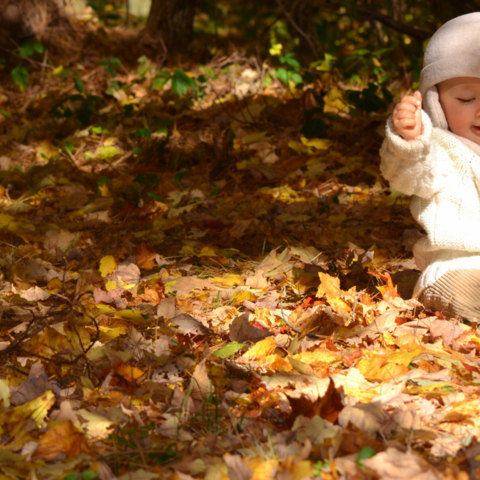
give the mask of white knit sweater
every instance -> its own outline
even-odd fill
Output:
[[[431,285],[447,271],[464,268],[480,268],[480,158],[478,146],[443,129],[433,127],[427,114],[422,111],[423,133],[414,140],[405,140],[394,129],[391,118],[387,121],[386,136],[381,149],[381,172],[390,183],[391,187],[407,195],[413,195],[411,210],[416,221],[425,229],[427,236],[419,241],[413,249],[417,265],[423,272],[415,290]]]

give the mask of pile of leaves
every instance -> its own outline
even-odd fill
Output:
[[[406,199],[389,190],[378,171],[378,155],[389,92],[378,83],[342,83],[333,58],[328,56],[305,73],[293,54],[282,54],[279,45],[272,45],[272,58],[262,64],[236,53],[190,69],[161,68],[143,55],[130,67],[114,56],[76,64],[14,70],[0,91],[0,227],[1,231],[0,334],[0,475],[2,479],[188,479],[233,480],[336,478],[373,479],[465,479],[479,472],[478,420],[480,375],[477,326],[445,319],[441,313],[428,311],[411,295],[418,274],[410,250],[416,235]],[[42,53],[41,44],[23,48],[24,58]]]

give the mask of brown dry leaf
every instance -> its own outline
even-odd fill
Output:
[[[156,313],[158,317],[162,317],[165,319],[169,319],[175,317],[176,311],[175,298],[170,297],[168,298],[164,298],[159,304],[157,308],[157,312]]]
[[[388,448],[385,452],[381,452],[371,458],[363,460],[364,465],[372,470],[383,480],[403,480],[407,478],[410,480],[441,480],[442,477],[437,470],[418,455],[412,452],[408,452],[404,453],[394,448]]]
[[[343,391],[342,387],[336,389],[333,381],[329,378],[329,385],[324,395],[316,399],[313,399],[305,395],[303,395],[296,397],[291,396],[287,393],[292,410],[292,415],[296,416],[300,414],[305,416],[311,418],[317,415],[324,419],[334,423],[336,422],[340,413],[344,409],[343,400]]]
[[[263,271],[258,269],[255,275],[256,276],[248,276],[245,281],[245,284],[250,287],[256,289],[263,289],[268,287],[269,283],[265,277],[264,278]]]
[[[223,457],[223,459],[226,464],[228,468],[229,476],[231,480],[250,480],[252,476],[253,472],[250,468],[243,463],[240,455],[234,455],[227,453]]]
[[[386,416],[383,410],[382,404],[379,402],[370,402],[372,403],[360,404],[353,407],[348,405],[341,411],[338,420],[340,425],[345,428],[351,423],[368,435],[374,437],[376,433],[384,423],[386,419]]]
[[[68,458],[76,457],[84,452],[90,452],[85,435],[75,427],[69,419],[65,421],[53,423],[50,428],[39,440],[39,446],[35,453],[35,458],[43,459],[49,461],[54,460],[58,455],[63,454]]]
[[[146,241],[144,241],[137,246],[137,250],[138,266],[143,269],[150,270],[158,266],[155,260],[157,256],[156,252],[152,249]]]
[[[246,313],[239,316],[231,323],[230,328],[229,337],[231,341],[234,341],[239,343],[243,343],[247,341],[257,342],[269,336],[273,335],[273,333],[266,330],[262,330],[251,325],[248,320],[250,314]]]
[[[169,319],[167,323],[171,323],[177,326],[179,330],[179,332],[188,335],[205,335],[213,332],[197,320],[189,315],[183,314],[179,315]]]
[[[170,293],[176,291],[177,298],[182,297],[190,293],[195,290],[201,290],[205,289],[214,290],[218,290],[212,282],[208,280],[204,279],[200,279],[196,277],[192,276],[188,276],[173,280],[165,283],[165,288],[166,293]]]
[[[433,338],[442,337],[446,345],[450,346],[456,338],[460,336],[464,331],[464,329],[450,321],[444,320],[435,320],[430,327],[430,333]]]
[[[192,391],[192,397],[196,400],[202,400],[212,395],[214,390],[213,385],[208,375],[206,367],[206,361],[204,360],[197,364],[193,373],[190,384]]]
[[[11,395],[11,403],[14,405],[22,405],[40,396],[47,390],[54,390],[53,385],[50,384],[48,378],[45,373],[45,369],[40,361],[32,365],[27,381],[21,383],[17,390]]]
[[[297,438],[300,442],[304,442],[307,438],[311,441],[313,445],[323,445],[328,442],[331,446],[331,454],[335,454],[339,447],[341,442],[341,427],[332,424],[332,423],[317,416],[312,417],[311,419],[301,415],[298,415],[291,430],[296,432]]]
[[[73,247],[79,241],[80,235],[63,230],[49,230],[46,234],[46,238],[44,242],[44,246],[46,250],[57,249],[65,253]]]

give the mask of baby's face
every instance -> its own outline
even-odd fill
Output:
[[[469,139],[480,146],[480,78],[468,77],[458,77],[439,83],[437,86],[439,92],[440,102],[446,117],[450,130],[457,135]]]

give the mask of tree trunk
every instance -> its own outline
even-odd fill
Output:
[[[162,40],[166,49],[169,54],[176,53],[187,53],[191,44],[193,33],[193,20],[196,0],[152,0],[151,7],[147,22],[146,30],[148,35],[155,40]]]

